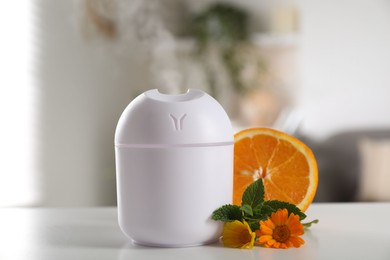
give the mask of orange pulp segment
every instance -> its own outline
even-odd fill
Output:
[[[235,134],[234,157],[234,177],[233,204],[241,205],[242,194],[249,185],[257,179],[262,178],[264,186],[265,200],[280,200],[295,204],[299,208],[304,211],[308,208],[314,198],[318,183],[318,173],[316,160],[311,150],[302,142],[296,138],[287,134],[273,129],[265,128],[253,128],[241,131]]]

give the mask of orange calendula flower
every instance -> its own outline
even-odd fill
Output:
[[[225,222],[222,237],[222,239],[224,246],[228,247],[248,249],[252,249],[254,245],[254,242],[256,235],[254,231],[253,233],[247,222],[243,221],[243,222],[237,220],[235,221],[229,222]]]
[[[266,221],[260,221],[260,230],[255,230],[258,237],[258,243],[262,244],[266,247],[279,248],[285,249],[291,247],[299,247],[304,244],[304,240],[298,236],[304,234],[304,228],[300,221],[299,216],[292,213],[289,216],[287,209],[280,209],[272,214]]]

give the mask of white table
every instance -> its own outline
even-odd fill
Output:
[[[357,203],[355,204],[313,204],[307,212],[308,220],[317,218],[321,221],[304,234],[306,244],[297,249],[293,248],[285,250],[270,249],[256,247],[252,250],[245,250],[225,248],[219,243],[198,247],[171,249],[173,248],[154,248],[137,246],[130,243],[121,232],[117,223],[116,208],[6,208],[0,209],[0,259],[24,259],[28,260],[63,259],[169,259],[183,259],[187,260],[196,259],[254,259],[258,260],[271,259],[367,259],[371,260],[378,259],[390,260],[390,203],[365,204]]]

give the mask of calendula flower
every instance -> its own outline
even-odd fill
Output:
[[[280,209],[272,214],[266,221],[260,221],[260,230],[255,230],[258,237],[258,243],[262,244],[266,247],[279,248],[285,249],[291,247],[299,247],[304,244],[304,240],[300,237],[298,237],[304,233],[304,228],[300,221],[299,216],[292,213],[289,216],[287,209]]]
[[[253,248],[256,235],[251,229],[248,224],[245,220],[243,222],[236,220],[234,221],[225,223],[224,226],[222,237],[222,239],[224,246],[228,247],[239,248],[251,249]]]

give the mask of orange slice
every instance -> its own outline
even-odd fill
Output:
[[[314,198],[318,183],[318,172],[316,160],[311,150],[301,141],[285,133],[276,130],[265,128],[254,128],[235,133],[234,158],[234,178],[233,203],[240,206],[242,195],[249,184],[262,177],[264,186],[265,200],[280,200],[295,204],[299,208],[304,211],[308,208]]]

